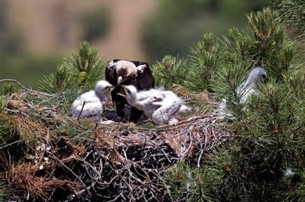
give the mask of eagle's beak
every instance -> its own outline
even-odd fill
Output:
[[[118,84],[122,83],[123,79],[122,76],[119,76],[117,82]]]

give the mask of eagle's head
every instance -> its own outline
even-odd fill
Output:
[[[123,60],[119,60],[121,61],[118,61],[114,64],[116,69],[117,79],[117,83],[118,85],[122,83],[126,80],[128,79],[132,79],[136,77],[137,75],[137,68],[134,63],[133,63],[129,61]]]

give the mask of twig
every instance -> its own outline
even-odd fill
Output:
[[[83,109],[85,105],[86,101],[84,101],[82,106],[81,110],[77,119],[79,121],[80,118],[83,111]]]
[[[97,172],[99,171],[92,165],[83,159],[78,158],[74,158],[77,160],[82,162],[91,168],[96,174],[98,178],[99,181],[102,177],[101,178],[102,169],[101,172]]]
[[[66,120],[70,121],[74,124],[78,126],[83,129],[88,129],[86,128],[81,124],[80,124],[79,120],[78,122],[74,121],[76,119],[69,117],[65,117]]]
[[[76,177],[86,190],[88,193],[89,194],[91,194],[88,189],[87,187],[80,177],[76,174],[67,166],[59,159],[53,154],[52,153],[47,151],[48,154],[50,154],[50,157],[57,161],[64,167],[73,175]]]
[[[168,162],[172,162],[172,161],[168,156],[166,152],[161,148],[160,149],[161,151],[164,155],[168,161]]]
[[[160,179],[166,189],[167,192],[172,202],[173,201],[174,201],[172,197],[171,192],[168,186],[167,186],[165,181],[162,176],[159,175],[159,173],[154,173],[158,178],[159,179]]]
[[[21,111],[16,109],[17,110],[10,109],[5,107],[4,110],[5,110],[12,113],[22,115],[26,117],[27,117],[29,116],[25,113]]]
[[[108,201],[109,202],[113,202],[117,201],[118,198],[121,197],[121,193],[113,199]]]
[[[189,137],[190,142],[188,147],[183,153],[181,156],[183,158],[185,158],[185,156],[189,150],[190,150],[193,145],[193,141],[192,134],[189,132],[188,131]],[[193,125],[189,131],[191,131],[192,130],[194,126]]]
[[[197,162],[197,168],[201,167],[200,166],[200,163],[204,150],[202,147],[202,143],[200,141],[200,152]]]
[[[22,140],[18,140],[13,142],[12,142],[1,147],[0,146],[0,150],[4,149],[5,148],[13,145],[18,143],[22,142]]]
[[[2,79],[1,78],[0,83],[9,82],[15,83],[23,89],[27,91],[35,93],[40,94],[47,96],[53,96],[52,94],[44,93],[46,92],[41,92],[30,89],[26,87],[16,80],[14,79]]]

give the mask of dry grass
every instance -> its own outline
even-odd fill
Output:
[[[10,145],[10,141],[5,143],[0,151],[8,185],[13,190],[12,198],[19,200],[80,200],[84,201],[97,200],[109,201],[114,200],[131,201],[148,200],[157,201],[172,200],[170,191],[166,185],[162,174],[179,161],[187,161],[199,167],[203,165],[204,155],[210,152],[225,141],[232,138],[233,134],[225,129],[226,125],[219,121],[215,115],[197,111],[196,116],[190,115],[174,126],[155,126],[148,121],[138,125],[127,123],[116,123],[109,125],[99,125],[95,128],[93,123],[88,120],[78,121],[65,113],[65,106],[57,98],[63,95],[51,95],[33,91],[25,90],[7,97],[4,113],[0,114],[0,119],[5,120],[16,132],[19,141],[23,143],[22,155],[17,158],[13,158],[15,149],[19,147],[19,144]],[[193,98],[186,98],[206,103],[208,97],[204,94],[195,94]],[[177,87],[180,97],[193,94]]]

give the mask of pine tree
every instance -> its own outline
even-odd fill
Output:
[[[305,7],[305,2],[302,0],[276,0],[274,3],[275,8],[279,11],[279,14],[288,27],[293,29],[297,37],[301,39],[305,39],[305,25],[304,27],[305,17],[304,13]]]
[[[212,78],[216,73],[219,70],[220,58],[219,59],[221,49],[221,45],[218,38],[211,33],[203,35],[202,39],[192,48],[190,58],[190,67],[191,71],[189,71],[187,80],[186,85],[191,89],[197,91],[207,90],[212,91],[212,87],[211,82]]]
[[[305,96],[303,91],[304,83],[304,74],[299,69],[300,61],[300,54],[293,48],[293,44],[286,34],[285,29],[276,12],[265,8],[262,12],[251,13],[247,16],[250,29],[246,31],[235,29],[230,30],[227,37],[219,41],[221,50],[216,53],[218,59],[215,73],[210,77],[202,77],[207,81],[212,77],[211,86],[216,99],[227,98],[229,107],[237,118],[230,124],[229,128],[236,133],[236,138],[219,148],[215,154],[207,156],[206,163],[202,169],[195,169],[190,165],[183,165],[172,170],[171,179],[181,179],[174,183],[170,179],[169,183],[180,200],[184,193],[189,195],[188,200],[215,201],[305,201],[305,173],[304,169],[305,163],[305,151],[304,147],[305,139],[305,112],[304,108]],[[247,106],[245,110],[238,104],[235,89],[247,75],[250,69],[256,65],[264,66],[270,80],[267,84],[260,84],[260,93],[252,96],[246,104]],[[192,175],[187,180],[179,177],[188,174]],[[187,181],[189,185],[187,191],[184,185]]]
[[[155,78],[156,82],[158,86],[162,86],[166,88],[171,88],[173,84],[178,84],[182,85],[186,79],[187,74],[188,70],[188,61],[183,58],[175,57],[167,55],[166,57],[165,55],[161,62],[157,62],[157,63],[153,65],[153,74]]]
[[[99,58],[97,51],[91,47],[88,42],[82,42],[79,49],[71,54],[69,57],[64,59],[63,63],[59,65],[55,72],[45,77],[39,82],[40,90],[50,93],[55,93],[62,92],[66,90],[73,90],[79,93],[85,90],[92,89],[94,86],[96,81],[104,76],[104,68],[106,65],[106,61]]]

